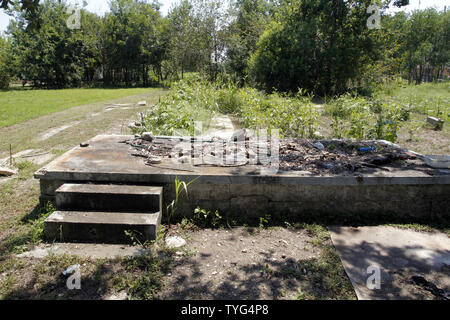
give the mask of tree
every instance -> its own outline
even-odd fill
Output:
[[[230,18],[228,8],[220,1],[212,0],[208,1],[198,0],[183,0],[173,7],[169,14],[169,23],[171,32],[170,51],[170,56],[177,69],[181,71],[182,77],[185,71],[198,71],[206,75],[211,79],[215,79],[224,60],[225,50],[228,35],[228,26]]]
[[[0,33],[0,89],[5,89],[9,87],[9,85],[11,77],[11,47],[9,42],[7,38],[4,38]]]
[[[150,4],[144,1],[130,0],[113,0],[111,3],[111,11],[105,18],[104,36],[105,40],[105,70],[107,83],[118,84],[124,83],[128,86],[133,84],[140,83],[145,86],[148,85],[148,76],[151,67],[160,79],[161,77],[161,65],[165,55],[167,26],[165,20],[156,9],[155,3]]]
[[[404,45],[404,66],[408,74],[408,78],[410,82],[414,81],[419,85],[425,78],[430,81],[437,78],[438,74],[442,71],[449,61],[449,33],[450,17],[449,13],[445,12],[440,13],[433,8],[419,11],[417,10],[412,13],[406,24],[406,31]]]
[[[300,87],[320,95],[333,95],[340,94],[348,90],[350,83],[360,81],[366,67],[378,59],[380,54],[374,33],[378,30],[370,30],[367,26],[368,17],[367,8],[373,4],[373,0],[336,0],[332,1],[324,0],[284,0],[275,19],[261,37],[251,61],[253,77],[260,86],[269,91],[274,89],[295,92]],[[387,5],[390,1],[382,1],[379,5]]]
[[[8,29],[11,39],[13,54],[18,64],[17,76],[28,81],[32,81],[34,85],[55,88],[78,86],[82,84],[85,71],[95,67],[95,54],[91,45],[92,40],[80,30],[72,30],[68,28],[66,23],[69,16],[67,5],[63,1],[53,0],[48,0],[39,5],[36,15],[41,20],[46,22],[42,24],[39,29],[26,28],[28,24],[26,14],[22,12],[18,14],[17,19],[11,23]],[[89,18],[89,13],[83,16]]]
[[[40,0],[0,0],[0,8],[4,9],[8,13],[12,14],[15,10],[17,11],[21,11],[26,18],[28,22],[28,24],[31,28],[35,28],[39,26],[39,22],[37,18],[37,12],[39,5]]]
[[[237,0],[234,5],[235,13],[236,18],[230,26],[230,31],[231,35],[227,45],[227,71],[237,77],[242,82],[246,78],[248,71],[248,67],[250,56],[255,52],[258,41],[272,17],[271,9],[274,7],[265,0]]]

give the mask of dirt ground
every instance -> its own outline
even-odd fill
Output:
[[[187,240],[187,247],[171,251],[163,250],[152,255],[139,258],[110,260],[106,259],[97,260],[64,256],[50,256],[43,259],[17,258],[16,254],[32,249],[39,226],[35,210],[39,195],[39,185],[31,176],[41,165],[28,164],[19,170],[19,175],[0,184],[0,299],[237,299],[356,299],[355,293],[332,244],[327,230],[321,227],[307,225],[296,228],[283,228],[279,227],[261,228],[236,227],[232,229],[198,229],[190,231],[175,227],[172,231]],[[14,153],[29,149],[38,150],[52,150],[53,158],[77,144],[101,133],[124,133],[127,123],[135,118],[136,113],[149,107],[132,108],[119,106],[109,107],[112,103],[123,104],[145,100],[149,103],[155,102],[162,92],[155,91],[146,96],[130,97],[113,102],[77,107],[38,119],[31,120],[21,125],[0,129],[0,157],[7,157],[10,142],[14,147]],[[427,150],[409,148],[419,152],[436,153],[448,150],[448,132],[433,132],[418,144]],[[66,278],[60,275],[66,268],[76,263],[82,265],[82,291],[66,291]],[[432,144],[433,135],[439,135],[438,143]],[[402,143],[402,134],[399,145],[410,147]],[[65,125],[77,123],[62,130]],[[51,135],[57,129],[61,129],[57,134]]]
[[[227,299],[235,300],[258,299],[281,300],[304,299],[355,299],[353,289],[340,263],[335,264],[332,257],[336,258],[333,251],[330,257],[325,257],[324,251],[332,249],[328,240],[314,242],[316,236],[310,234],[304,229],[271,228],[266,229],[239,227],[238,228],[217,230],[205,229],[181,234],[187,239],[188,247],[176,252],[174,268],[166,279],[164,288],[157,297],[161,299]],[[334,268],[335,273],[329,272],[329,268]]]

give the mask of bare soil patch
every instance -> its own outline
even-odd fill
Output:
[[[313,243],[314,236],[309,235],[305,230],[279,228],[261,229],[240,227],[227,230],[222,229],[218,230],[204,229],[182,234],[187,241],[187,247],[176,253],[174,267],[166,279],[164,287],[157,297],[161,299],[229,299],[233,300],[254,299],[316,299],[355,298],[348,279],[341,266],[333,266],[336,270],[336,274],[328,273],[327,269],[333,263],[324,257],[324,250],[330,250],[327,240],[318,246]],[[329,291],[332,281],[334,289]]]

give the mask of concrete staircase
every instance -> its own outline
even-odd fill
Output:
[[[56,190],[56,211],[45,220],[44,234],[49,240],[106,243],[128,243],[132,240],[126,235],[124,231],[132,231],[142,240],[154,240],[161,221],[163,187],[108,184],[82,184],[66,183]]]

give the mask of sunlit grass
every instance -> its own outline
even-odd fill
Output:
[[[144,93],[151,91],[153,89],[143,88],[117,89],[82,89],[41,90],[23,89],[0,90],[0,128],[5,127],[24,122],[30,119],[60,111],[73,107],[102,101],[106,101]]]

